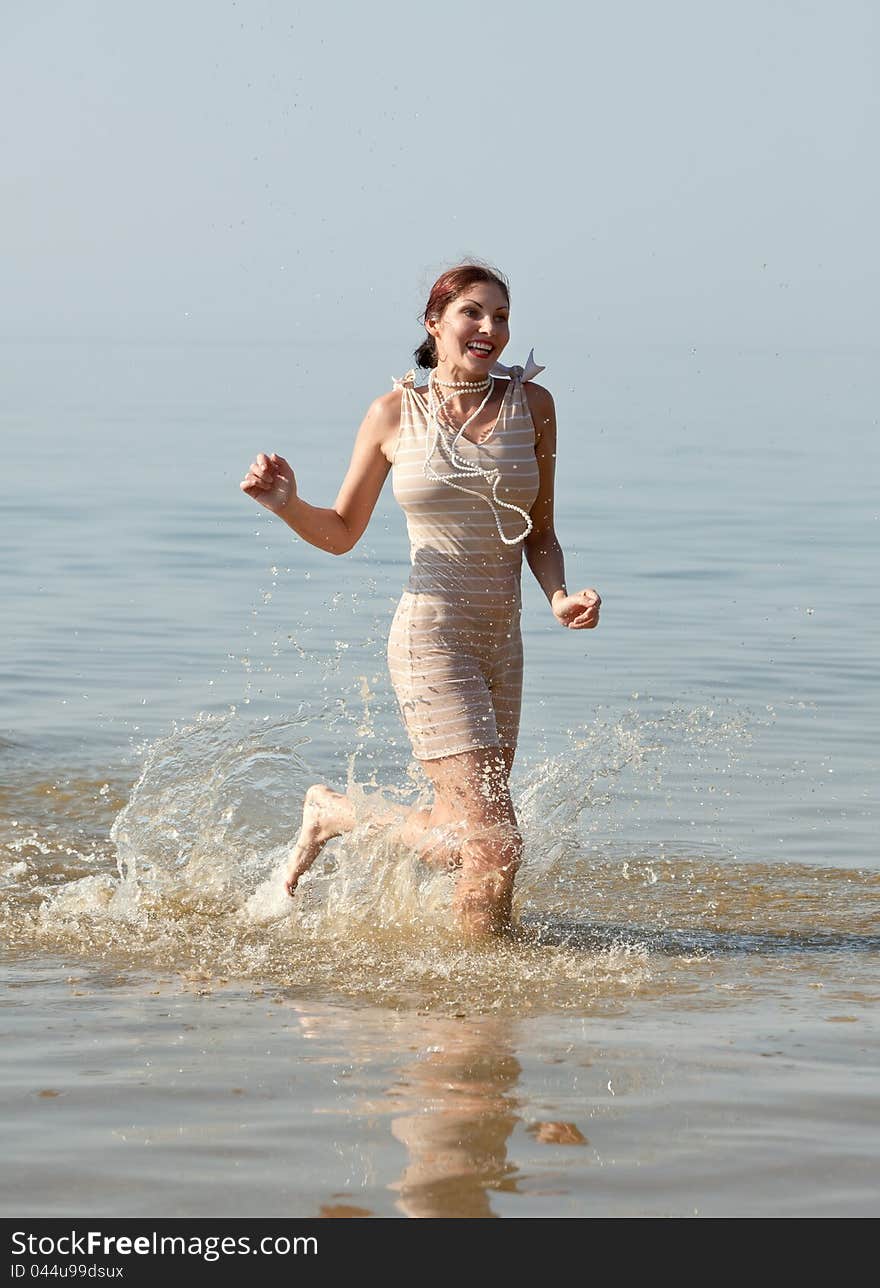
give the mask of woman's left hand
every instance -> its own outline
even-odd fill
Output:
[[[555,618],[568,629],[592,629],[598,625],[601,602],[599,594],[593,589],[589,588],[570,595],[558,591],[554,594],[551,605]]]

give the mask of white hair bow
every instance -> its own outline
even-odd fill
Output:
[[[545,366],[536,363],[534,359],[534,350],[531,348],[524,367],[514,366],[507,366],[497,361],[492,368],[490,374],[494,376],[505,376],[511,378],[515,375],[519,375],[524,382],[534,379],[538,374],[544,370]]]

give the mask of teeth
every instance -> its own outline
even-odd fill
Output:
[[[487,353],[492,351],[492,346],[479,344],[480,343],[472,343],[467,346],[478,351]]]

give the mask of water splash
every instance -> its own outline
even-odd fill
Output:
[[[143,883],[174,876],[182,886],[206,883],[217,893],[235,889],[265,868],[267,847],[294,829],[308,768],[295,749],[309,740],[304,734],[305,719],[299,713],[286,720],[249,723],[230,715],[201,716],[196,722],[178,728],[152,745],[140,776],[111,830],[121,879]]]
[[[751,954],[755,963],[822,950],[827,961],[863,948],[876,953],[877,874],[741,862],[714,846],[632,843],[630,807],[700,755],[732,755],[749,733],[746,723],[705,710],[674,709],[645,717],[631,711],[573,733],[568,750],[521,771],[513,792],[525,840],[525,860],[517,882],[518,936],[500,943],[465,948],[451,926],[452,876],[422,864],[374,820],[377,809],[402,808],[418,799],[423,784],[418,773],[401,789],[358,783],[351,765],[349,787],[359,821],[354,831],[330,844],[290,901],[279,877],[298,823],[303,792],[313,776],[297,750],[309,737],[306,716],[249,722],[234,714],[200,717],[154,743],[107,836],[76,845],[35,824],[6,828],[0,844],[0,917],[11,948],[46,948],[164,970],[196,971],[203,980],[251,979],[326,995],[359,995],[374,1002],[488,1009],[618,1006],[636,994],[722,988],[726,961]],[[101,781],[82,788],[91,805],[109,810],[119,788]]]

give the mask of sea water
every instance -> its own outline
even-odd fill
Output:
[[[560,630],[527,570],[524,575],[525,700],[513,792],[526,844],[516,895],[517,935],[501,943],[467,948],[450,927],[451,877],[420,865],[369,819],[375,805],[426,800],[386,679],[385,638],[409,565],[405,528],[387,485],[365,538],[345,560],[312,549],[237,489],[256,451],[277,451],[292,462],[304,498],[331,505],[363,410],[387,384],[388,353],[371,345],[341,374],[328,347],[129,344],[101,341],[4,343],[0,402],[3,614],[0,732],[0,905],[5,969],[3,1090],[14,1174],[2,1202],[8,1214],[574,1215],[869,1211],[877,1179],[878,858],[875,837],[877,418],[872,350],[649,349],[541,354],[560,420],[557,519],[570,589],[595,585],[604,599],[598,631]],[[311,781],[351,791],[363,821],[323,854],[291,903],[277,879]]]

